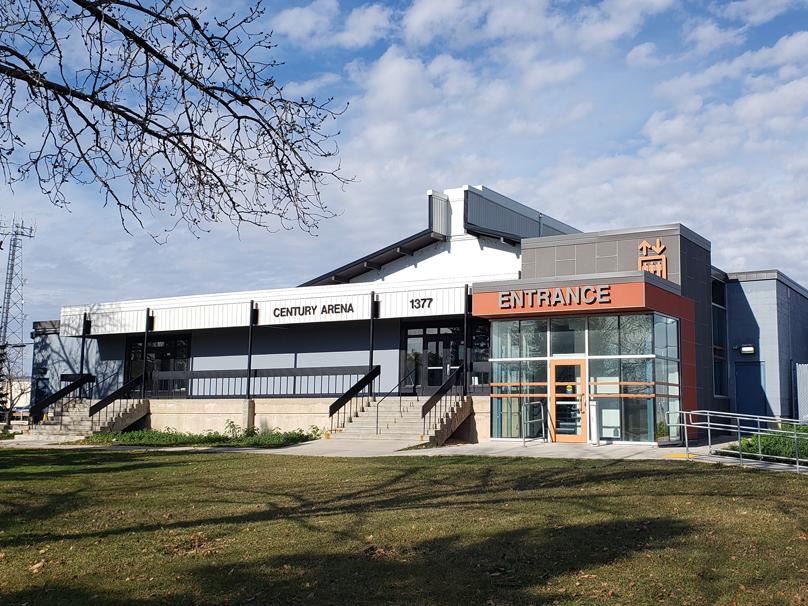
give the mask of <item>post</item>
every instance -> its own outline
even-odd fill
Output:
[[[711,428],[711,423],[710,412],[708,409],[707,413],[708,439],[708,454],[712,454]]]
[[[689,452],[689,448],[688,425],[688,415],[687,411],[683,411],[684,427],[684,437],[686,453],[686,460],[690,460]]]
[[[82,319],[81,344],[79,378],[83,378],[84,374],[85,358],[86,337],[88,330],[88,320],[87,313],[85,312]],[[80,389],[80,397],[83,398],[85,390],[83,384]]]
[[[468,394],[468,383],[469,373],[471,369],[471,364],[469,358],[469,347],[468,343],[469,339],[468,327],[469,301],[468,284],[464,284],[464,304],[463,327],[463,345],[464,351],[463,360],[464,364],[463,375],[463,395],[465,398]]]
[[[146,382],[147,351],[148,337],[150,330],[151,312],[150,308],[146,308],[145,318],[143,352],[142,357],[143,364],[141,384],[141,401],[146,399]]]
[[[797,423],[795,423],[794,426],[795,455],[796,467],[796,471],[799,475],[800,471],[800,452],[798,438]]]
[[[740,418],[736,418],[737,431],[738,443],[738,449],[741,466],[743,467],[744,463],[742,448],[742,439],[740,422]]]
[[[369,357],[368,372],[372,370],[374,363],[374,334],[376,310],[375,290],[370,293],[370,315],[369,338]],[[368,386],[368,393],[370,401],[375,401],[373,389],[373,381],[371,381]]]
[[[248,325],[248,341],[247,364],[246,395],[248,402],[251,398],[251,377],[252,365],[253,343],[253,336],[254,326],[257,322],[257,309],[255,306],[254,300],[251,300],[249,304]]]

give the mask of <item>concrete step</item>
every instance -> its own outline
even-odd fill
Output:
[[[383,433],[379,434],[369,433],[356,433],[336,432],[332,434],[332,439],[349,440],[393,440],[409,442],[413,444],[429,441],[429,435],[423,441],[420,434],[406,433]]]
[[[423,428],[424,424],[421,419],[409,420],[405,420],[399,419],[399,420],[388,422],[379,421],[378,426],[381,428],[396,428],[414,431],[419,431]],[[361,420],[346,424],[346,428],[349,427],[353,430],[375,430],[377,423],[373,420]]]

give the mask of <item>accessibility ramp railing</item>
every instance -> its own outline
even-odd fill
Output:
[[[793,465],[798,473],[808,465],[808,426],[798,420],[783,417],[755,415],[706,410],[683,410],[668,412],[668,426],[679,428],[682,434],[687,456],[690,457],[691,443],[691,434],[696,434],[701,440],[706,438],[709,454],[730,456],[739,460],[742,466],[751,461],[770,461]]]

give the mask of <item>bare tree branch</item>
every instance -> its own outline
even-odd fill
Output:
[[[350,181],[340,173],[332,121],[342,113],[332,107],[333,99],[288,98],[272,76],[280,65],[272,57],[274,45],[262,27],[265,16],[260,2],[243,15],[218,18],[180,0],[8,0],[0,5],[0,169],[9,185],[30,177],[37,180],[42,192],[57,206],[68,206],[65,188],[72,183],[98,187],[106,204],[116,204],[125,230],[133,220],[143,228],[146,216],[165,216],[163,233],[185,223],[195,234],[222,220],[272,229],[297,227],[312,233],[321,221],[334,215],[320,195],[324,183],[343,184]]]

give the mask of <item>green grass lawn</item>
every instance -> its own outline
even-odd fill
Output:
[[[636,462],[448,457],[334,459],[223,452],[0,451],[0,604],[403,604],[671,604],[797,604],[808,600],[808,478],[676,461]]]

